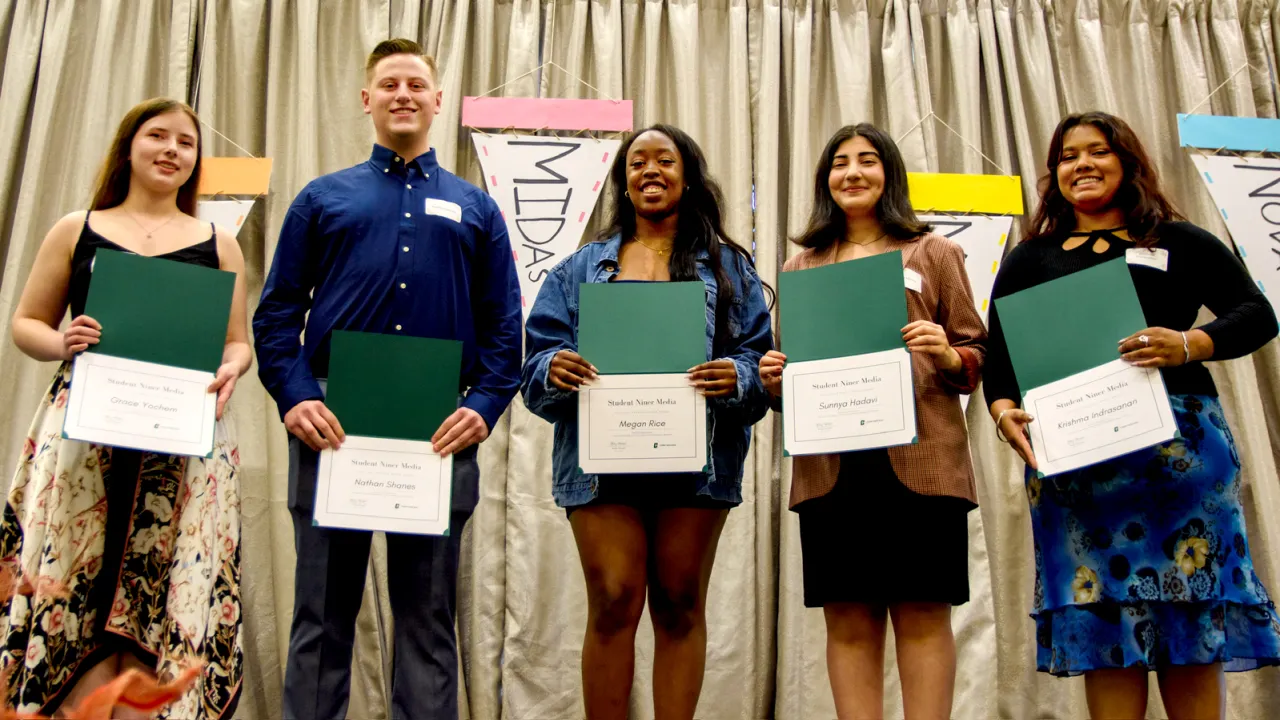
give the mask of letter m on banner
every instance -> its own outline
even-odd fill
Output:
[[[472,128],[506,128],[498,133],[472,132],[472,138],[488,190],[503,213],[520,279],[524,317],[528,316],[542,282],[553,267],[577,249],[620,144],[618,138],[564,137],[510,132],[515,129],[615,132],[631,130],[632,103],[628,101],[531,98],[467,98],[463,101],[462,124]]]

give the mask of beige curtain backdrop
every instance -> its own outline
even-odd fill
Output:
[[[445,102],[432,134],[441,163],[477,183],[480,178],[468,131],[459,125],[461,97],[507,84],[496,95],[625,98],[634,101],[637,126],[661,121],[680,125],[699,139],[726,194],[728,229],[744,246],[754,243],[760,275],[772,283],[810,204],[813,166],[826,137],[842,124],[870,119],[897,137],[912,171],[1020,174],[1031,205],[1051,129],[1063,113],[1098,107],[1126,116],[1148,143],[1177,201],[1194,220],[1227,237],[1184,151],[1176,146],[1176,111],[1276,117],[1280,4],[1275,0],[1068,0],[1062,2],[986,0],[339,0],[0,0],[0,252],[0,332],[7,336],[10,317],[44,232],[63,214],[82,210],[114,127],[127,107],[155,94],[190,99],[206,122],[206,152],[218,155],[254,154],[275,159],[271,188],[241,232],[253,307],[288,203],[309,179],[366,159],[374,135],[358,104],[365,55],[379,39],[415,36],[440,60]],[[481,451],[483,497],[464,534],[458,618],[464,718],[558,719],[582,716],[578,667],[586,598],[569,525],[550,499],[550,428],[517,401]],[[730,513],[709,594],[709,663],[699,719],[834,718],[826,676],[821,612],[803,609],[797,523],[786,507],[789,469],[779,456],[773,417],[758,425],[744,481],[744,504]],[[1018,463],[996,439],[978,398],[968,415],[982,507],[970,515],[971,602],[953,613],[960,659],[955,718],[1084,718],[1083,683],[1034,673],[1031,531]],[[232,408],[243,456],[243,589],[247,678],[237,718],[278,718],[292,604],[293,531],[285,500],[285,437],[274,406],[251,374],[240,385]],[[1213,367],[1246,464],[1248,523],[1259,573],[1280,594],[1280,359],[1273,344],[1254,357]],[[387,718],[391,618],[385,590],[385,545],[376,540],[357,642],[350,718]],[[0,344],[0,468],[10,468],[53,367],[32,362],[6,340]],[[1249,720],[1280,715],[1280,671],[1229,676],[1229,717]],[[651,719],[652,632],[641,626],[632,716]],[[902,717],[890,643],[886,700],[887,717]],[[861,537],[849,550],[851,573],[877,540]],[[1164,716],[1156,700],[1148,717]]]

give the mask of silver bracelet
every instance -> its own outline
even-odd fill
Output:
[[[1181,333],[1184,350],[1184,364],[1190,363],[1190,355],[1189,342],[1185,331]]]
[[[1001,423],[1004,417],[1010,409],[1006,409],[999,414],[996,420],[996,432],[998,440],[1005,443],[1008,443],[1008,439],[1003,434],[1001,428]]]

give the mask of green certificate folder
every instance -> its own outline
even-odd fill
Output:
[[[403,440],[429,441],[442,422],[457,409],[463,343],[457,341],[335,330],[331,336],[331,348],[326,404],[338,419],[346,435]]]
[[[995,301],[1012,364],[1022,393],[1119,359],[1118,342],[1124,338],[1148,326],[1124,257],[1117,259],[1041,284]]]
[[[682,373],[706,361],[706,294],[704,282],[613,283],[585,283],[580,285],[577,337],[579,354],[603,374]]]
[[[779,277],[782,349],[791,363],[854,356],[906,347],[901,332],[908,323],[903,267],[900,250],[855,260],[809,269],[782,273]]]
[[[191,264],[115,251],[99,249],[95,255],[85,314],[99,322],[103,328],[100,342],[90,347],[87,352],[193,370],[215,373],[222,362],[235,283],[234,273]]]

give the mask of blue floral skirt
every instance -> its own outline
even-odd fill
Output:
[[[1035,544],[1036,579],[1033,617],[1037,628],[1037,669],[1060,677],[1097,669],[1222,663],[1228,672],[1280,664],[1280,619],[1251,562],[1240,500],[1240,462],[1217,397],[1172,394],[1171,401],[1181,438],[1077,471],[1040,479],[1028,473],[1027,486]]]

